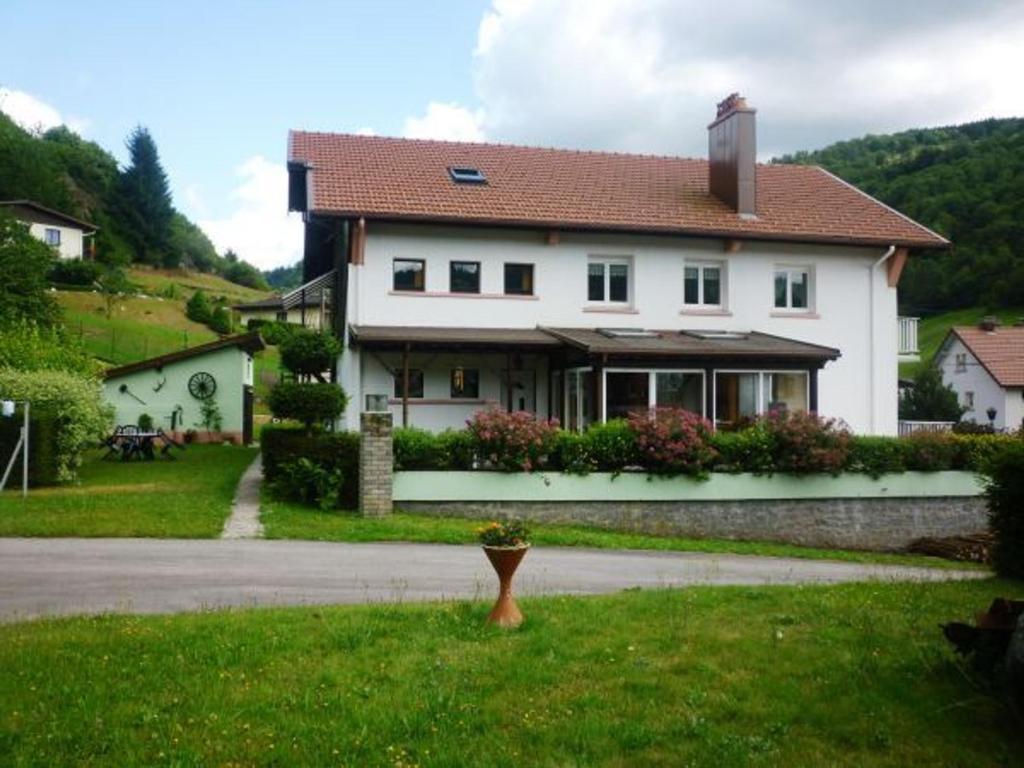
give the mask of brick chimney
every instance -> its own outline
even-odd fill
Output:
[[[999,318],[995,316],[984,316],[978,325],[979,329],[988,332],[995,332],[1000,324]]]
[[[733,93],[717,105],[716,119],[708,126],[709,136],[709,186],[712,193],[744,217],[756,217],[756,110],[747,106],[745,99],[737,93]]]

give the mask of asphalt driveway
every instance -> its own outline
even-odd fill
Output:
[[[0,538],[0,621],[14,621],[41,616],[117,612],[160,613],[240,606],[357,603],[493,597],[496,580],[479,547],[397,543],[346,544],[308,541]],[[529,552],[516,578],[516,591],[521,596],[606,593],[633,587],[651,588],[700,584],[739,585],[830,583],[864,580],[941,580],[984,577],[983,572],[872,565],[828,561],[713,554],[624,551],[545,547]]]

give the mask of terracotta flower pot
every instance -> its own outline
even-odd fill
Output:
[[[529,545],[513,547],[505,547],[483,546],[484,550],[499,578],[499,594],[496,604],[487,618],[487,622],[506,628],[518,627],[523,621],[523,616],[513,597],[511,584],[515,572],[529,548]]]

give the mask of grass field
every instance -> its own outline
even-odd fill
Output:
[[[232,499],[240,476],[256,455],[254,449],[225,446],[193,445],[175,453],[179,460],[128,463],[99,461],[100,452],[91,453],[80,472],[80,485],[31,490],[26,500],[13,490],[0,494],[0,536],[166,537],[207,538],[218,536],[229,513]]]
[[[702,587],[676,591],[631,591],[608,597],[523,599],[526,622],[521,629],[505,633],[482,625],[489,605],[457,603],[261,610],[140,617],[118,616],[32,622],[0,627],[0,763],[5,765],[186,766],[198,765],[495,766],[1020,766],[1024,732],[956,659],[936,625],[966,618],[997,595],[1023,595],[1024,584],[986,580],[943,584],[868,584],[822,587]]]
[[[137,265],[128,270],[129,280],[148,294],[155,295],[167,291],[169,286],[173,286],[186,300],[196,290],[202,289],[210,298],[225,296],[231,304],[269,297],[270,292],[261,291],[233,283],[215,275],[181,269],[155,269]]]
[[[299,504],[274,500],[265,492],[261,515],[266,538],[358,542],[381,541],[400,541],[463,544],[476,542],[475,529],[488,521],[396,513],[386,518],[367,518],[351,513],[324,512]],[[630,549],[724,553],[925,566],[963,569],[977,566],[925,556],[811,548],[784,544],[647,535],[606,530],[584,526],[531,524],[532,540],[541,546],[566,546],[611,549]]]
[[[977,324],[984,316],[991,315],[998,317],[1003,324],[1012,324],[1024,316],[1024,308],[1014,309],[988,310],[983,308],[972,308],[940,314],[920,319],[918,331],[918,344],[920,352],[920,361],[912,363],[900,363],[900,377],[912,378],[922,366],[929,364],[950,329],[954,326],[967,326]]]

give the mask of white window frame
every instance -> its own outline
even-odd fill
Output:
[[[615,307],[630,308],[634,307],[635,285],[635,270],[632,256],[612,256],[590,255],[587,260],[587,269],[585,275],[585,282],[586,298],[588,306],[603,307]],[[610,299],[610,269],[611,265],[627,266],[627,295],[624,301]],[[590,267],[594,264],[601,264],[603,268],[603,289],[604,300],[591,300],[589,294]]]
[[[727,296],[728,284],[728,277],[727,262],[723,261],[705,260],[700,261],[694,260],[685,260],[683,270],[683,309],[726,309],[728,302]],[[717,268],[719,272],[719,302],[714,304],[705,302],[704,297],[704,272],[705,268]],[[695,268],[699,269],[698,284],[698,302],[694,304],[687,303],[685,291],[687,268]]]
[[[601,382],[602,400],[600,404],[600,423],[607,423],[607,400],[608,396],[607,373],[648,373],[648,410],[656,407],[657,397],[656,386],[657,374],[662,373],[699,374],[701,378],[701,416],[707,413],[706,371],[702,369],[657,368],[653,369],[643,368],[613,367],[602,369],[602,378]]]
[[[816,301],[815,273],[813,265],[801,264],[791,264],[783,263],[773,265],[771,275],[771,306],[773,311],[777,313],[800,314],[809,314],[814,312]],[[792,296],[792,276],[796,273],[806,273],[807,287],[807,307],[793,307]],[[786,305],[781,307],[775,305],[775,283],[776,275],[781,272],[786,273]]]
[[[583,425],[583,389],[582,384],[583,378],[582,374],[589,372],[593,373],[593,366],[583,366],[564,369],[562,379],[563,413],[564,419],[563,426],[567,429],[570,422],[570,412],[569,373],[576,374],[576,422],[577,426],[575,431],[580,432],[584,431],[587,425]]]
[[[756,416],[764,415],[766,406],[763,395],[764,391],[764,376],[779,374],[802,374],[806,380],[806,386],[805,411],[810,412],[811,384],[809,371],[802,369],[714,369],[713,374],[713,389],[712,393],[713,399],[710,420],[716,429],[718,424],[717,413],[717,378],[719,374],[757,374],[756,397]]]
[[[964,402],[963,404],[967,411],[975,411],[975,391],[964,391]]]
[[[49,227],[44,228],[44,240],[46,244],[52,247],[58,247],[61,245],[62,235],[60,228]],[[52,234],[54,238],[50,238]]]
[[[967,353],[963,352],[961,353],[956,353],[954,360],[954,373],[962,373],[967,371]]]

